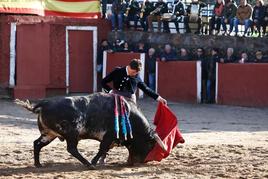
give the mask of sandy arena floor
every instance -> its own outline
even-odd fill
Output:
[[[126,165],[127,155],[127,150],[123,147],[118,147],[111,150],[107,158],[107,164],[94,170],[88,170],[82,165],[66,151],[66,142],[61,142],[57,139],[47,146],[42,149],[40,158],[44,168],[35,168],[33,165],[33,141],[39,137],[39,132],[36,123],[36,116],[32,114],[10,101],[0,100],[0,178],[112,178],[221,178],[268,178],[268,108],[254,108],[236,107],[213,105],[198,105],[174,103],[169,105],[179,119],[180,129],[186,142],[185,144],[179,144],[173,151],[169,157],[159,163],[155,162],[130,167]],[[95,155],[98,149],[98,142],[91,140],[84,140],[79,143],[79,149],[84,156],[89,160]],[[138,102],[149,121],[152,121],[158,104],[150,99],[145,99]]]

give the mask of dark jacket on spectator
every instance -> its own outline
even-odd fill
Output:
[[[160,57],[161,60],[164,56],[165,60],[166,61],[172,61],[177,60],[177,56],[175,51],[171,50],[171,52],[170,53],[166,53],[164,50],[161,54]]]
[[[124,13],[126,11],[126,7],[127,5],[126,4],[121,1],[123,0],[114,0],[112,6],[112,13],[119,14],[120,13]]]
[[[255,6],[253,10],[252,20],[253,18],[253,20],[256,19],[259,21],[262,21],[264,19],[265,15],[265,7],[263,6],[258,6],[260,7]]]
[[[237,58],[234,54],[229,57],[225,56],[227,57],[224,57],[224,63],[233,63],[237,61]]]
[[[154,11],[156,8],[160,8],[162,9],[158,12],[153,15],[162,15],[163,13],[167,13],[168,12],[168,8],[166,3],[164,2],[158,2],[155,4]]]
[[[230,6],[226,5],[224,6],[223,15],[223,17],[227,19],[234,18],[236,16],[237,6],[233,3],[229,5]]]
[[[156,68],[156,55],[151,56],[151,57],[148,55],[147,54],[146,61],[146,67],[149,74],[155,74]]]
[[[215,81],[216,75],[216,63],[220,61],[220,58],[218,54],[216,54],[214,55],[209,58],[208,57],[207,66],[207,73],[208,79],[213,81],[214,79]]]
[[[184,15],[186,11],[185,12],[185,7],[184,3],[182,3],[181,1],[174,5],[175,7],[174,8],[174,12],[176,16],[180,16]]]

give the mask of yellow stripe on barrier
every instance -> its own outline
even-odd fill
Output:
[[[45,10],[56,11],[60,12],[81,13],[99,12],[100,10],[100,5],[99,1],[78,2],[68,2],[52,0],[45,0],[44,3]]]

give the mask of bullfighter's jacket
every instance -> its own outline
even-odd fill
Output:
[[[156,100],[157,99],[159,95],[156,93],[145,84],[141,79],[139,75],[137,75],[134,77],[128,76],[126,67],[117,67],[102,80],[102,87],[104,88],[105,92],[109,92],[112,90],[116,90],[120,92],[125,92],[131,94],[135,94],[137,88],[141,89],[144,93]],[[113,88],[111,88],[108,84],[109,82],[113,82]]]

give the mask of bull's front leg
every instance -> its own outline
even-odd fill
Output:
[[[87,160],[80,154],[77,148],[78,142],[78,140],[74,139],[66,139],[67,145],[67,151],[76,158],[82,163],[90,169],[95,169],[95,167]]]

